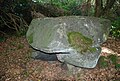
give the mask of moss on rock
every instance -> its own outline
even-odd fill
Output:
[[[31,33],[28,37],[28,41],[30,44],[33,43],[33,33]]]
[[[67,37],[68,35],[68,40],[71,46],[72,47],[77,50],[77,51],[81,53],[89,51],[92,52],[96,51],[96,48],[91,47],[93,43],[92,39],[89,38],[84,36],[79,32],[68,32]]]

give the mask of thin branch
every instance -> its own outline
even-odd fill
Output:
[[[0,17],[6,26],[10,28],[11,29],[16,29],[11,27],[4,21],[4,20],[1,16]]]

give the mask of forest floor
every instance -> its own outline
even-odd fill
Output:
[[[58,61],[56,61],[52,63],[46,62],[48,61],[35,60],[31,58],[31,54],[32,50],[27,42],[25,37],[17,37],[13,36],[8,38],[4,41],[2,42],[0,42],[0,81],[120,81],[120,68],[116,68],[115,65],[108,62],[109,63],[107,67],[100,67],[99,62],[98,63],[96,67],[92,69],[80,68],[80,72],[79,72],[76,74],[69,74],[67,70],[61,68],[61,63]],[[109,37],[107,41],[102,45],[102,51],[101,56],[107,56],[111,54],[116,54],[118,57],[117,63],[119,63],[120,65],[120,40],[116,40],[110,37]],[[120,67],[119,65],[118,67]]]

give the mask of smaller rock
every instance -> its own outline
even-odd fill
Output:
[[[56,54],[50,54],[39,51],[33,51],[32,54],[32,58],[35,59],[39,59],[45,61],[57,61],[58,60]]]

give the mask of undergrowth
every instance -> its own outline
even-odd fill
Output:
[[[119,57],[116,55],[110,54],[112,55],[106,56],[108,57],[104,56],[101,56],[99,60],[99,63],[98,64],[100,68],[104,68],[109,67],[112,65],[113,65],[115,69],[120,69],[120,64],[117,62],[119,61],[118,58],[120,58],[120,57]]]

